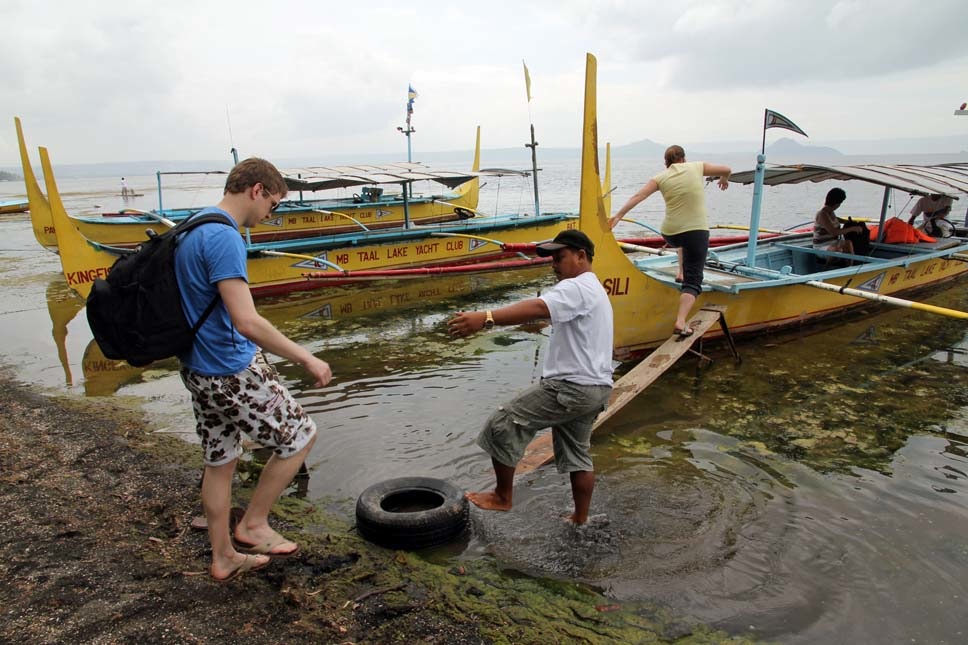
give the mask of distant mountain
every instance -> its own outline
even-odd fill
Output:
[[[22,180],[21,176],[11,172],[0,171],[0,181],[7,181]]]
[[[809,158],[817,158],[822,157],[826,159],[833,157],[840,157],[845,156],[838,150],[831,147],[804,145],[790,138],[782,138],[766,147],[766,153],[769,158],[784,157],[789,157],[801,160]]]
[[[649,139],[644,139],[629,144],[612,146],[612,155],[618,157],[662,157],[668,145],[655,142]]]

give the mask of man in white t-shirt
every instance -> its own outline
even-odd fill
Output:
[[[478,444],[491,456],[496,478],[495,490],[465,494],[470,501],[482,509],[506,511],[511,509],[514,473],[525,449],[538,431],[552,427],[556,468],[562,473],[569,473],[575,509],[568,519],[576,524],[586,523],[595,480],[593,466],[589,451],[592,428],[597,416],[607,405],[612,388],[613,315],[609,297],[591,268],[595,246],[583,232],[569,229],[558,234],[554,241],[536,246],[538,255],[552,258],[552,267],[559,281],[541,297],[528,299],[491,311],[459,312],[448,324],[451,335],[464,336],[498,325],[515,325],[538,319],[551,319],[553,328],[544,363],[541,380],[492,414],[478,438]]]

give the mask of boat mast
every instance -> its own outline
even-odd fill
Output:
[[[753,195],[752,202],[747,255],[746,263],[748,267],[755,267],[755,256],[761,212],[763,187],[765,174],[765,135],[767,127],[767,119],[770,111],[765,109],[762,134],[761,151],[757,156],[757,163],[755,169]]]
[[[397,127],[397,130],[406,136],[407,140],[407,155],[408,164],[412,162],[411,134],[416,131],[411,124],[411,119],[413,112],[413,102],[418,96],[416,91],[409,84],[408,89],[408,98],[406,108],[406,123],[405,127]],[[409,210],[408,188],[411,182],[404,182],[402,185],[402,192],[404,212],[404,228],[410,229],[411,225]]]
[[[526,147],[531,149],[534,197],[535,215],[540,215],[539,191],[538,186],[538,170],[536,158],[536,149],[539,144],[536,140],[534,127],[530,107],[531,97],[531,84],[530,75],[526,63],[522,60],[524,71],[528,104],[529,117],[531,140],[530,144],[524,144]]]

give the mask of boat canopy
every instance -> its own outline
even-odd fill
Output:
[[[968,163],[947,163],[949,164],[925,165],[901,164],[897,165],[870,164],[835,166],[826,166],[806,164],[774,166],[766,169],[764,183],[771,186],[800,183],[805,181],[818,182],[834,180],[858,180],[919,195],[943,195],[956,199],[961,195],[968,194]],[[755,171],[751,170],[732,174],[729,181],[744,184],[754,183]]]
[[[436,169],[419,162],[401,162],[377,165],[360,165],[323,167],[317,166],[282,170],[282,174],[290,190],[314,191],[374,184],[404,184],[416,181],[433,181],[454,188],[477,177],[486,176],[496,176],[514,173],[527,174],[503,169],[477,171],[455,171]]]

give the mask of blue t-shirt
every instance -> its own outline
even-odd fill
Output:
[[[202,225],[182,235],[176,250],[175,259],[176,276],[181,293],[183,307],[190,324],[195,323],[218,293],[217,282],[238,277],[248,282],[245,245],[242,238],[228,213],[212,206],[192,217],[207,213],[221,213],[234,225],[228,226],[215,222]],[[200,328],[190,353],[178,356],[183,366],[194,372],[207,376],[226,376],[238,373],[249,365],[257,350],[255,343],[240,334],[233,326],[225,304],[220,301]]]

